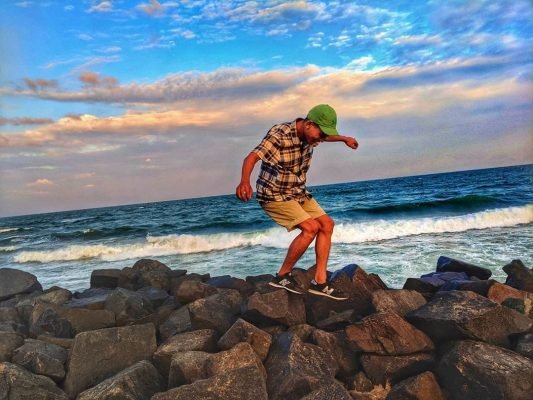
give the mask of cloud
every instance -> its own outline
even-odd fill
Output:
[[[79,75],[80,81],[87,85],[85,87],[95,87],[97,86],[107,88],[113,88],[118,85],[118,81],[116,78],[109,76],[102,76],[96,73],[92,72],[84,72]]]
[[[98,3],[96,3],[87,10],[88,13],[97,12],[111,12],[113,8],[112,2],[108,1],[102,1]]]
[[[0,117],[0,125],[38,125],[47,124],[53,122],[53,120],[46,118],[30,118],[26,117],[14,118],[8,118]]]
[[[34,188],[38,188],[47,187],[55,185],[52,181],[45,178],[40,178],[42,179],[38,179],[33,182],[27,184],[28,187]]]
[[[144,3],[140,4],[135,8],[143,12],[148,15],[153,16],[160,16],[164,15],[165,11],[165,7],[157,0],[150,0],[150,3]]]
[[[28,88],[29,88],[34,91],[38,91],[44,89],[50,88],[54,88],[58,86],[58,84],[57,80],[50,80],[38,78],[36,79],[24,78],[24,81]]]

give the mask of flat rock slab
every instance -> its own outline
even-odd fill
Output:
[[[23,368],[11,363],[5,362],[0,364],[0,399],[12,400],[21,400],[25,399],[38,400],[69,400],[67,394],[57,387],[55,383],[51,379],[44,376],[33,374]]]
[[[13,352],[12,362],[25,368],[33,373],[46,376],[56,381],[61,381],[65,376],[65,369],[64,365],[68,356],[68,351],[57,345],[33,339],[26,339],[23,345]]]
[[[239,318],[222,337],[218,340],[218,347],[222,350],[227,350],[233,347],[240,342],[246,342],[250,344],[253,349],[262,361],[266,359],[272,340],[272,336],[266,332],[258,328],[244,320]]]
[[[439,380],[447,391],[451,400],[475,399],[492,400],[502,399],[511,400],[529,400],[533,391],[533,361],[516,353],[496,346],[481,342],[468,340],[464,341],[453,342],[444,349],[444,353],[436,369]]]
[[[419,353],[410,355],[398,356],[386,356],[367,354],[361,355],[361,363],[366,374],[373,383],[377,385],[383,385],[387,382],[395,383],[407,378],[432,369],[435,361],[435,356],[431,353]]]
[[[156,393],[164,390],[164,380],[153,365],[148,361],[140,361],[97,385],[79,394],[76,400],[113,400],[117,399],[134,400],[150,399]]]
[[[393,386],[386,398],[386,400],[403,400],[407,399],[420,400],[447,400],[441,389],[434,374],[428,371],[402,381]]]
[[[372,302],[374,309],[378,312],[394,312],[399,315],[403,316],[410,312],[415,310],[427,303],[426,299],[418,292],[413,290],[395,289],[390,289],[386,290],[380,289],[372,292]]]
[[[151,324],[146,324],[104,329],[81,333],[76,336],[71,351],[67,374],[64,384],[65,390],[69,396],[73,397],[88,388],[97,384],[139,361],[151,359],[156,347],[155,327]]]
[[[38,281],[35,275],[15,269],[9,268],[0,268],[0,301],[19,294],[30,293],[38,290],[42,290],[42,286]]]

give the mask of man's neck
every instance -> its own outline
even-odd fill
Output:
[[[304,139],[304,119],[300,118],[297,118],[296,121],[296,132],[298,137],[302,140]]]

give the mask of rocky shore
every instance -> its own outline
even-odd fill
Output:
[[[418,278],[409,278],[402,289],[388,289],[378,275],[368,273],[356,265],[349,265],[330,276],[337,286],[350,296],[345,302],[309,294],[297,295],[268,285],[271,275],[249,276],[245,280],[227,276],[214,277],[174,270],[155,260],[140,259],[131,268],[93,270],[89,290],[73,293],[58,286],[44,290],[34,275],[14,269],[0,269],[0,399],[57,399],[100,400],[105,399],[264,400],[439,399],[530,400],[533,392],[533,271],[516,259],[503,268],[508,276],[505,284],[492,280],[490,270],[441,256],[436,271]],[[314,274],[314,267],[307,270],[296,269],[293,274],[304,289]]]

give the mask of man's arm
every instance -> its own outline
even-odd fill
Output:
[[[247,201],[252,198],[253,190],[250,184],[250,177],[254,167],[257,162],[260,158],[256,153],[252,152],[244,159],[242,169],[241,180],[240,184],[236,188],[236,197],[243,201]]]
[[[330,135],[332,136],[328,136],[323,140],[326,142],[336,142],[340,141],[344,142],[347,146],[353,149],[357,149],[358,147],[358,143],[356,139],[352,137],[350,137],[339,135]]]

